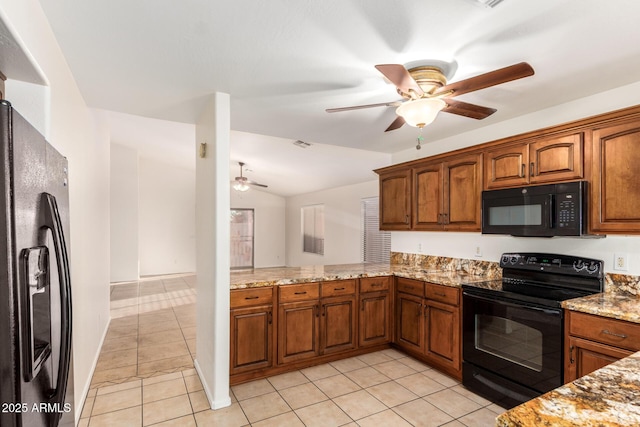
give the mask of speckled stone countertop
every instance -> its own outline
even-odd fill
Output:
[[[630,356],[605,367],[514,408],[497,417],[496,427],[552,426],[596,426],[600,427],[627,426],[640,426],[640,403],[637,398],[640,394],[640,351]]]
[[[481,282],[487,280],[487,276],[467,273],[463,271],[439,270],[427,270],[405,265],[367,263],[353,264],[297,267],[265,268],[237,271],[231,271],[231,290],[239,289],[313,282],[383,276],[396,276],[426,281],[452,287],[458,287],[464,283]]]
[[[562,306],[566,309],[627,321],[635,323],[640,323],[640,297],[632,295],[613,293],[602,293],[576,299],[564,301]]]

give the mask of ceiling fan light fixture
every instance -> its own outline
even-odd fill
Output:
[[[446,107],[446,103],[442,99],[436,98],[422,98],[420,99],[407,101],[400,105],[396,110],[396,114],[402,117],[408,125],[421,128],[428,125],[434,121],[437,115],[442,109]]]
[[[245,192],[249,190],[250,186],[243,182],[236,182],[233,186],[234,190],[241,192]]]

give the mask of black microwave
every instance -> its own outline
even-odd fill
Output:
[[[523,187],[497,190],[482,191],[482,234],[506,234],[516,236],[549,237],[558,236],[584,236],[587,232],[587,181],[577,181],[564,183]]]

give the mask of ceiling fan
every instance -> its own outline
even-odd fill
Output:
[[[447,84],[446,74],[440,61],[431,61],[431,64],[415,66],[408,69],[400,64],[388,64],[376,65],[375,68],[397,87],[397,92],[404,100],[382,103],[327,109],[329,113],[382,106],[395,107],[398,116],[385,131],[386,132],[400,128],[406,123],[412,126],[421,128],[431,123],[440,111],[481,120],[496,112],[496,109],[476,105],[452,99],[457,96],[533,75],[535,71],[528,63],[524,62],[516,64],[463,80]]]
[[[237,191],[244,192],[250,189],[249,185],[261,187],[266,188],[269,186],[248,180],[247,178],[243,176],[243,168],[245,164],[244,162],[238,162],[240,169],[240,176],[236,177],[231,183],[233,184],[233,188]]]

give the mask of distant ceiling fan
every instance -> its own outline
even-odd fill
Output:
[[[376,65],[375,68],[397,87],[397,93],[405,99],[399,101],[328,109],[329,113],[382,106],[395,107],[398,116],[385,131],[386,132],[400,128],[406,123],[412,126],[421,128],[431,123],[440,111],[455,114],[480,120],[485,118],[496,112],[496,109],[476,105],[452,99],[453,97],[493,86],[533,75],[535,70],[527,63],[523,62],[463,80],[447,84],[447,79],[440,61],[431,61],[431,64],[416,66],[408,69],[399,64],[388,64]]]
[[[240,176],[236,177],[231,183],[233,184],[233,188],[237,191],[244,192],[248,190],[250,185],[266,188],[269,186],[252,181],[248,180],[247,178],[243,176],[243,168],[245,164],[244,162],[238,162],[240,169]]]

